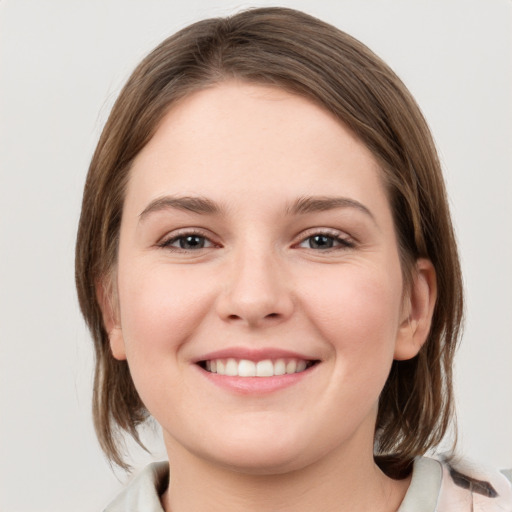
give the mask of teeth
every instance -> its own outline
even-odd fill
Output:
[[[286,365],[286,373],[288,374],[295,373],[295,372],[297,368],[297,361],[293,359],[291,360],[289,360]]]
[[[239,360],[232,358],[226,359],[218,359],[206,361],[205,366],[206,370],[212,373],[216,373],[220,375],[246,377],[269,377],[303,372],[309,366],[307,361],[300,359],[282,359],[272,360],[268,359],[255,362],[243,359]]]
[[[274,369],[273,364],[271,360],[262,360],[264,361],[259,361],[256,365],[256,376],[259,377],[269,377],[274,375]]]
[[[257,370],[256,365],[253,361],[245,360],[241,360],[238,364],[238,375],[244,377],[251,377],[256,376],[256,374]]]
[[[297,363],[297,367],[295,371],[297,373],[304,371],[306,368],[306,361],[302,360],[299,360]]]
[[[275,362],[273,366],[273,374],[276,375],[282,375],[286,374],[286,364],[284,360],[281,359],[276,361]]]
[[[236,360],[234,359],[228,359],[225,366],[225,374],[229,376],[234,376],[238,375],[238,365]]]

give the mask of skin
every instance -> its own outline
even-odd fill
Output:
[[[378,399],[393,360],[414,357],[427,337],[435,299],[435,272],[428,260],[418,260],[409,293],[405,294],[392,215],[378,165],[369,150],[341,123],[313,102],[274,88],[229,82],[193,94],[172,106],[152,139],[134,161],[127,189],[120,234],[116,307],[112,310],[105,299],[103,310],[114,357],[128,360],[133,379],[144,404],[161,425],[171,467],[171,485],[161,501],[166,511],[205,510],[325,510],[397,510],[410,482],[389,480],[373,462],[373,441]],[[295,382],[276,391],[243,393],[214,384],[195,362],[215,350],[288,350],[319,362]],[[178,197],[207,198],[219,211],[199,212],[168,205]],[[324,204],[324,210],[293,211],[293,205],[301,198],[345,198],[342,205]],[[192,235],[197,246],[182,248],[186,235]]]

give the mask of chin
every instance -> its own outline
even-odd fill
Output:
[[[245,450],[245,453],[232,453],[225,456],[213,458],[211,461],[234,472],[252,475],[271,475],[284,474],[299,470],[308,465],[299,454],[279,453],[265,453]]]
[[[304,448],[307,444],[292,435],[284,436],[277,436],[274,432],[256,439],[254,435],[248,438],[229,439],[229,442],[217,443],[215,452],[209,451],[208,455],[203,452],[202,456],[207,458],[214,464],[239,473],[258,475],[271,475],[287,473],[298,470],[313,462],[315,457],[305,453]]]

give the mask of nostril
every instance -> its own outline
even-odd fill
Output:
[[[227,316],[227,320],[232,321],[239,321],[244,319],[244,315],[231,314]],[[268,320],[281,318],[281,315],[278,313],[270,313],[266,315],[264,315],[263,319]],[[251,322],[252,324],[252,320],[250,320]]]

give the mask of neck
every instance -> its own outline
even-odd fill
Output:
[[[162,499],[164,510],[168,512],[199,511],[222,512],[271,510],[277,512],[309,512],[316,509],[325,512],[351,512],[371,510],[375,512],[396,512],[406,492],[411,478],[399,481],[388,478],[374,463],[372,452],[361,457],[361,453],[333,453],[301,469],[275,474],[253,474],[224,467],[194,456],[181,447],[168,447],[171,469],[170,485]]]

